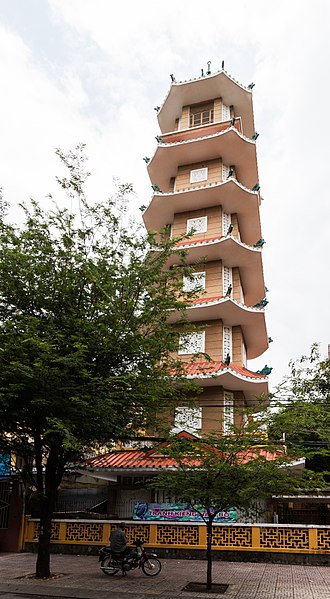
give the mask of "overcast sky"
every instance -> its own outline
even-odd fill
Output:
[[[329,116],[330,2],[326,0],[242,0],[201,2],[193,0],[120,0],[0,0],[0,182],[6,198],[14,205],[30,196],[45,203],[46,193],[56,193],[55,175],[60,171],[54,148],[69,149],[81,141],[86,143],[93,179],[89,183],[89,192],[100,200],[111,193],[113,176],[133,183],[137,194],[131,208],[140,219],[139,205],[149,203],[151,191],[143,156],[152,156],[156,143],[154,138],[159,132],[154,107],[162,103],[170,84],[170,73],[174,73],[178,81],[198,76],[210,59],[212,72],[219,70],[223,59],[227,71],[243,84],[256,83],[253,91],[256,128],[260,135],[257,144],[262,201],[261,213],[264,248],[264,267],[269,303],[266,310],[269,335],[274,339],[267,353],[248,364],[253,371],[267,364],[274,369],[269,381],[273,387],[287,373],[289,360],[308,352],[313,341],[320,342],[324,357],[330,342],[329,309],[329,236],[330,218],[329,185]]]

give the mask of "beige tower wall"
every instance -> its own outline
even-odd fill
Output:
[[[222,178],[221,176],[222,170],[222,161],[220,157],[218,159],[179,166],[178,169],[175,184],[175,190],[179,191],[183,189],[188,189],[202,185],[203,185],[221,182]],[[193,170],[200,169],[203,168],[208,168],[208,175],[207,180],[203,181],[199,183],[196,182],[192,183],[190,181],[190,172]]]
[[[220,206],[217,206],[205,209],[189,211],[175,214],[172,226],[172,236],[182,236],[186,235],[187,229],[187,220],[200,217],[207,216],[207,231],[204,233],[197,233],[191,236],[190,240],[199,239],[206,239],[212,237],[221,236],[222,224],[222,211]]]

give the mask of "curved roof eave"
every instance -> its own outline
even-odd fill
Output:
[[[243,391],[247,400],[252,401],[257,400],[258,397],[268,394],[268,377],[266,376],[257,375],[243,368],[238,369],[243,371],[246,370],[247,374],[242,373],[237,371],[235,365],[231,365],[228,367],[224,367],[211,373],[191,374],[187,374],[187,379],[194,379],[196,383],[202,386],[217,386],[222,385],[225,389],[235,391]],[[249,372],[252,376],[248,376]]]
[[[252,90],[248,89],[238,82],[223,69],[213,74],[181,82],[173,82],[168,92],[158,113],[158,120],[160,128],[163,133],[170,131],[174,124],[176,118],[180,117],[183,106],[206,101],[218,97],[222,97],[224,103],[228,105],[234,105],[235,115],[242,117],[243,127],[245,134],[250,137],[254,134],[254,121],[252,101]]]
[[[159,230],[167,224],[173,222],[174,214],[180,212],[191,211],[216,205],[222,205],[225,212],[236,212],[240,218],[240,230],[246,244],[253,245],[261,236],[261,228],[259,212],[260,197],[258,191],[251,191],[232,177],[225,181],[209,185],[194,187],[172,192],[155,192],[152,197],[150,203],[144,211],[142,216],[147,229]]]
[[[260,356],[267,350],[269,345],[265,317],[265,308],[259,308],[249,307],[229,297],[218,297],[214,298],[200,298],[200,300],[195,300],[194,304],[187,306],[187,314],[190,322],[199,322],[216,320],[221,319],[227,326],[240,326],[242,330],[246,345],[247,355],[247,359],[254,359]],[[169,322],[175,322],[181,315],[177,312],[173,312],[169,318]]]
[[[205,260],[205,264],[215,260],[223,260],[228,267],[238,267],[240,270],[241,281],[243,286],[246,305],[255,305],[265,294],[265,287],[262,260],[262,249],[247,245],[231,235],[204,240],[200,239],[195,241],[193,239],[179,244],[174,249],[178,251],[183,250],[188,252],[186,258],[187,264],[194,264],[200,260]],[[179,253],[174,252],[167,262],[168,267],[180,261]],[[253,279],[253,285],[249,284]]]
[[[229,165],[234,164],[237,172],[238,179],[242,181],[244,186],[251,189],[258,181],[258,173],[256,151],[256,141],[246,137],[234,127],[230,127],[215,133],[185,140],[167,143],[159,143],[147,167],[150,180],[162,189],[166,188],[171,177],[176,177],[179,166],[185,164],[193,164],[221,157],[225,164]]]

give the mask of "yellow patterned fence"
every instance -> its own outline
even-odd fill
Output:
[[[296,553],[323,554],[330,554],[330,526],[283,525],[261,524],[254,525],[248,524],[215,524],[213,531],[213,549],[221,550]],[[142,538],[147,546],[162,548],[206,549],[206,528],[204,524],[190,523],[163,523],[159,522],[145,523],[139,523],[127,521],[125,531],[131,544],[138,538]],[[117,522],[86,520],[54,520],[52,527],[52,543],[56,544],[87,545],[101,546],[107,544],[111,530],[117,527]],[[36,543],[39,535],[39,521],[26,517],[24,524],[23,538],[25,543]]]

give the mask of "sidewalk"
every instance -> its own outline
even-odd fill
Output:
[[[52,572],[57,576],[48,580],[38,580],[27,577],[34,574],[36,554],[0,554],[0,599],[14,596],[9,594],[34,595],[50,598],[59,597],[72,597],[82,599],[182,599],[203,599],[207,597],[217,599],[330,599],[330,568],[315,566],[231,562],[213,562],[213,581],[217,583],[230,584],[225,594],[184,593],[182,589],[189,581],[206,582],[206,562],[199,560],[162,560],[162,572],[154,578],[145,576],[139,569],[128,573],[127,578],[119,575],[112,577],[106,576],[100,571],[97,556],[79,556],[57,555],[51,556]]]

